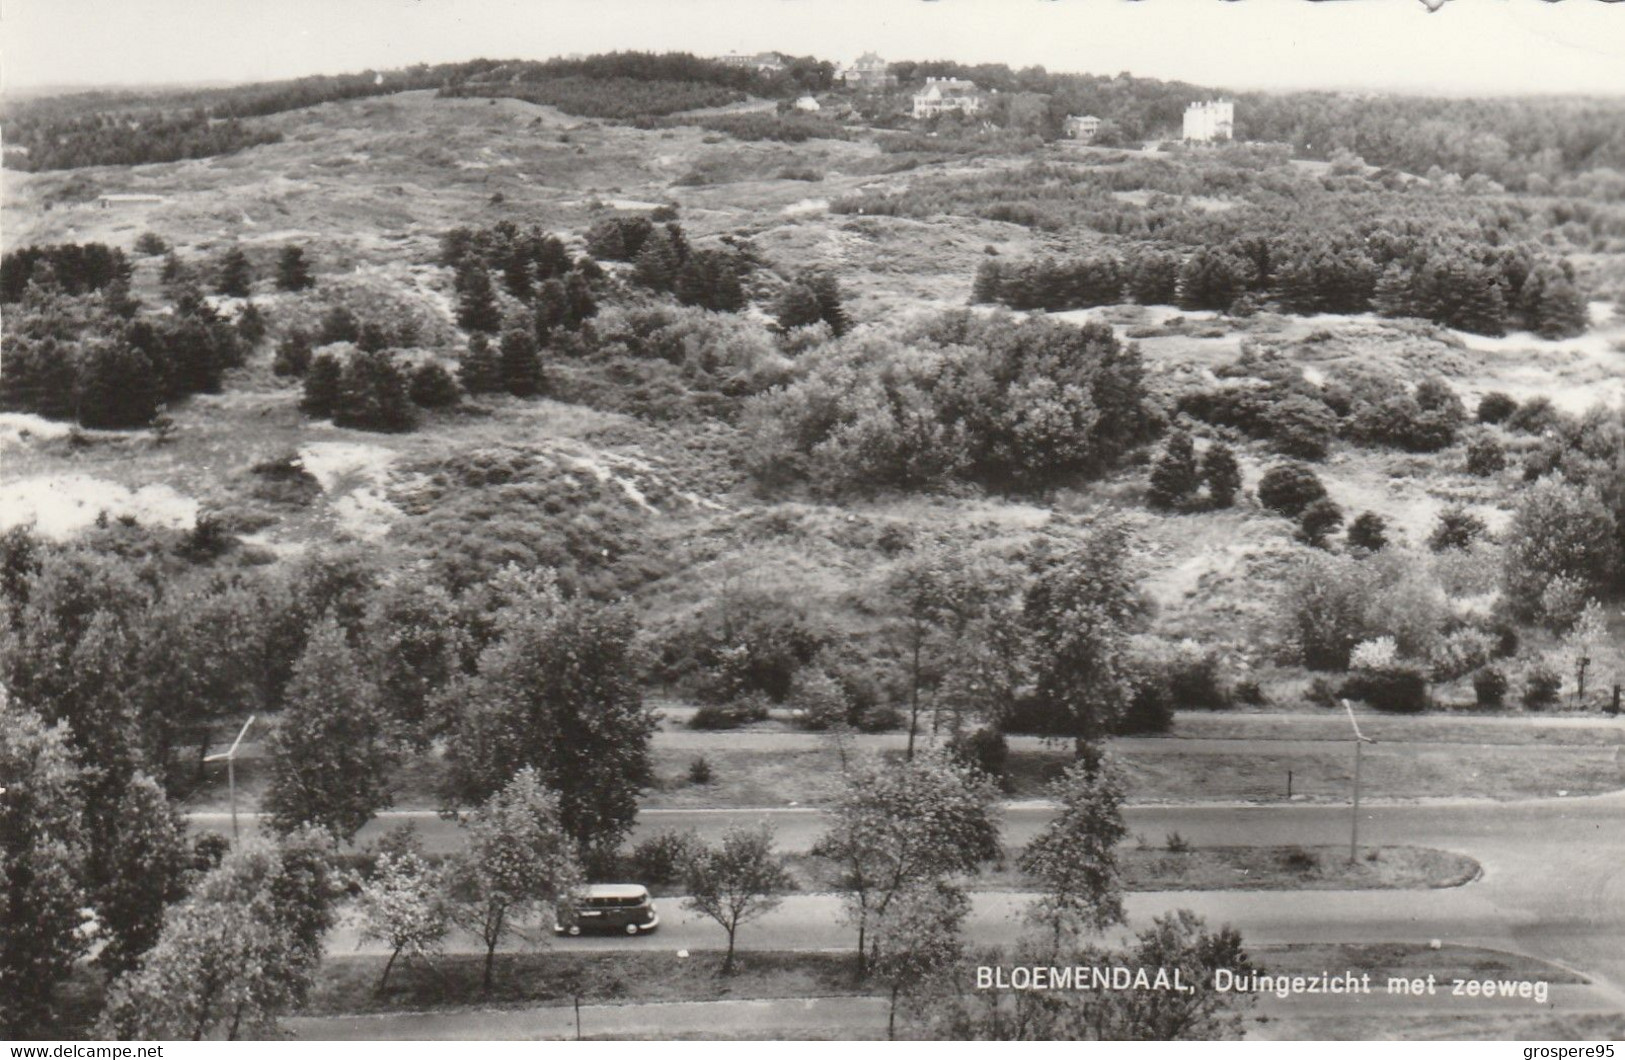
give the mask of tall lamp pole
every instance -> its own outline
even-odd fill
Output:
[[[235,792],[235,773],[234,766],[236,754],[241,743],[255,719],[255,715],[250,715],[230,748],[225,752],[205,757],[204,762],[226,760],[228,767],[228,783],[230,795],[231,820],[233,841],[238,840],[238,819]]]
[[[1348,699],[1342,699],[1343,703],[1352,727],[1355,744],[1355,764],[1352,809],[1351,834],[1349,862],[1354,865],[1357,861],[1359,818],[1359,805],[1362,767],[1362,751],[1365,744],[1375,744],[1376,740],[1362,736]]]

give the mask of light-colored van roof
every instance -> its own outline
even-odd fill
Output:
[[[589,898],[643,898],[648,896],[647,888],[641,885],[629,884],[588,884],[583,891],[583,896]]]

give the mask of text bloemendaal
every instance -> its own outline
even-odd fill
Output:
[[[1119,966],[1006,966],[979,966],[976,971],[976,989],[1102,991],[1163,991],[1192,992],[1193,988],[1182,981],[1180,968],[1134,968]]]

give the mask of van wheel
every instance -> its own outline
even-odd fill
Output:
[[[626,927],[626,933],[630,936],[636,936],[639,932],[639,927],[635,924],[628,924]]]
[[[581,927],[578,925],[571,925],[568,929],[568,934],[571,936],[579,936],[581,933]]]

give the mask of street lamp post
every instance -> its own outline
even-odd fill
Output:
[[[255,715],[250,715],[233,743],[226,752],[208,756],[204,760],[205,762],[225,760],[228,766],[228,781],[233,842],[237,841],[239,832],[235,788],[235,773],[234,764],[237,751],[249,728],[255,720]]]
[[[1348,715],[1353,732],[1355,744],[1355,762],[1352,810],[1350,852],[1349,858],[1350,864],[1356,864],[1358,856],[1359,807],[1363,751],[1363,746],[1368,743],[1376,743],[1374,739],[1364,737],[1360,731],[1349,701],[1345,698],[1342,702]]]

